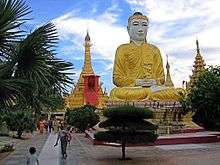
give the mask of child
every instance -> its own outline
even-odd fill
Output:
[[[36,153],[36,148],[34,147],[30,147],[29,152],[30,154],[27,159],[27,165],[39,165],[39,163]]]

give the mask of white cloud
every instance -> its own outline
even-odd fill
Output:
[[[72,36],[68,38],[73,42],[74,46],[83,49],[84,38],[86,34],[87,28],[89,28],[89,32],[93,45],[92,49],[94,54],[97,53],[101,55],[106,58],[113,59],[114,57],[114,53],[118,45],[127,41],[128,39],[126,32],[122,27],[115,25],[109,24],[108,22],[95,20],[96,19],[86,19],[74,17],[70,17],[65,19],[61,18],[57,18],[54,22],[60,33],[59,33],[65,40],[67,35],[68,36]]]
[[[59,34],[61,38],[62,39],[71,41],[76,48],[79,49],[79,47],[82,51],[84,49],[83,45],[85,36],[86,35],[86,31],[89,30],[89,32],[92,44],[92,54],[97,54],[103,56],[103,58],[105,58],[113,60],[114,58],[116,48],[121,44],[126,42],[130,39],[129,38],[126,31],[126,27],[123,27],[119,25],[114,24],[117,20],[118,15],[114,12],[113,12],[117,7],[117,5],[114,5],[109,8],[102,14],[96,18],[82,18],[74,16],[74,14],[70,13],[65,14],[65,15],[55,19],[53,21],[58,29]]]

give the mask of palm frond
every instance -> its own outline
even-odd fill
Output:
[[[10,51],[10,47],[13,42],[17,42],[23,34],[21,33],[24,32],[18,28],[28,19],[22,18],[31,12],[30,9],[31,8],[27,6],[24,1],[20,0],[1,0],[0,3],[0,57],[6,57],[8,56]]]
[[[29,82],[24,80],[18,79],[1,79],[0,77],[0,107],[9,107],[16,104],[19,99],[24,101],[25,99],[23,95],[23,91],[29,87],[31,87],[30,86]]]
[[[36,88],[41,89],[42,86],[46,86],[50,85],[50,83],[48,77],[51,77],[51,67],[46,62],[52,60],[53,56],[53,52],[51,52],[51,49],[55,46],[57,39],[57,35],[56,30],[53,24],[49,23],[37,29],[30,34],[18,45],[16,53],[14,56],[14,63],[18,62],[18,68],[16,73],[16,77],[18,77],[32,81],[36,84]]]

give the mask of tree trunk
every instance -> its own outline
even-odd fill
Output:
[[[20,140],[23,132],[23,131],[19,129],[17,131],[17,135]]]
[[[125,146],[126,142],[125,139],[122,139],[122,160],[125,160]]]

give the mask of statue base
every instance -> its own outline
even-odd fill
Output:
[[[181,108],[181,104],[179,102],[167,101],[132,101],[128,102],[118,101],[108,101],[107,106],[108,108],[119,107],[117,106],[127,105],[131,105],[136,107],[145,108],[150,108],[153,112],[153,118],[147,121],[153,122],[151,123],[158,125],[157,133],[160,135],[166,134],[185,133],[191,133],[195,132],[204,131],[204,128],[201,127],[192,121],[192,118],[193,114],[189,113],[185,115],[181,115],[180,112]]]

